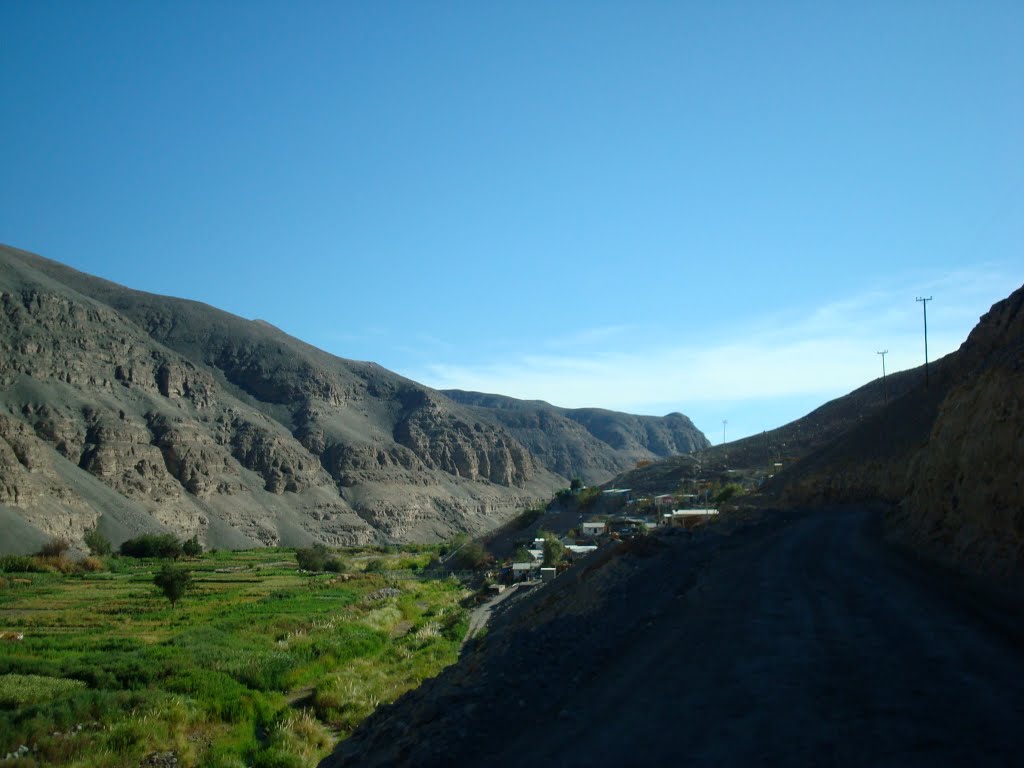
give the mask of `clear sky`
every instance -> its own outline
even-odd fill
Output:
[[[890,371],[923,363],[921,296],[927,296],[931,357],[955,350],[982,313],[1024,281],[1024,2],[1006,2],[581,2],[60,2],[0,1],[0,240],[135,288],[200,300],[249,318],[260,318],[339,356],[373,361],[431,386],[476,389],[574,406],[598,406],[643,413],[686,412],[713,442],[751,434],[780,425],[880,375],[882,348]]]

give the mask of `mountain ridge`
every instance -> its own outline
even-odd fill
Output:
[[[562,476],[577,477],[588,483],[606,481],[594,467],[596,463],[594,455],[602,450],[594,441],[611,450],[600,466],[613,474],[644,460],[703,449],[711,445],[706,437],[682,413],[672,413],[659,417],[637,415],[596,408],[562,408],[540,400],[523,401],[500,395],[449,389],[441,392],[462,405],[488,410],[534,454],[549,457],[549,465]],[[576,441],[564,441],[563,445],[574,447],[577,451],[558,451],[549,438],[555,433],[575,433]]]
[[[445,538],[459,531],[475,533],[495,526],[534,500],[547,497],[570,480],[529,451],[487,408],[471,408],[374,363],[337,358],[283,332],[265,320],[247,320],[200,302],[133,290],[19,249],[0,245],[0,283],[4,322],[0,368],[0,523],[23,530],[18,518],[43,536],[60,535],[79,542],[86,527],[98,526],[116,541],[144,530],[170,530],[220,547],[323,542],[338,545],[382,541]],[[609,476],[620,467],[598,452],[578,466],[587,473]],[[96,479],[117,495],[117,503],[90,501]]]

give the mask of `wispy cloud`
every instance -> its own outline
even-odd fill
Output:
[[[921,304],[913,301],[919,291],[936,298],[929,308],[929,356],[933,360],[956,349],[989,306],[1016,288],[995,270],[964,270],[921,285],[908,280],[898,286],[845,297],[799,315],[781,311],[732,328],[708,344],[685,341],[648,341],[648,336],[627,327],[582,329],[574,333],[574,354],[557,354],[553,352],[566,346],[557,338],[543,348],[551,351],[475,362],[439,362],[409,374],[430,386],[494,392],[529,399],[542,399],[567,407],[596,406],[645,412],[654,405],[676,404],[681,409],[704,402],[750,401],[818,394],[823,400],[851,390],[882,373],[877,351],[888,348],[887,368],[890,372],[920,365],[924,355]],[[599,341],[594,350],[581,354],[579,340]]]

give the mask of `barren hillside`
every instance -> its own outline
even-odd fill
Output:
[[[314,348],[261,321],[249,321],[195,302],[134,291],[17,249],[0,246],[0,348],[0,526],[5,550],[28,551],[50,534],[77,539],[94,524],[115,542],[143,531],[168,530],[224,547],[319,542],[350,544],[374,540],[429,540],[489,529],[530,502],[569,482],[552,456],[575,453],[584,457],[574,468],[591,476],[608,476],[619,457],[614,448],[593,439],[582,453],[569,444],[576,436],[566,433],[550,438],[551,454],[535,454],[486,409],[469,407],[371,363],[341,359]]]

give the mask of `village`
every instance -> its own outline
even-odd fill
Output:
[[[571,490],[573,498],[568,504],[550,505],[541,519],[531,528],[535,532],[532,538],[522,538],[512,543],[512,551],[488,574],[494,583],[492,592],[500,594],[505,585],[532,582],[542,583],[552,580],[581,559],[603,547],[612,546],[641,535],[646,535],[663,526],[694,527],[719,514],[718,509],[711,505],[708,493],[667,493],[655,495],[637,495],[629,488],[593,489],[580,486]]]

